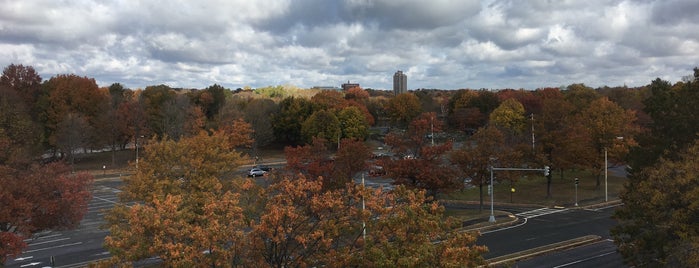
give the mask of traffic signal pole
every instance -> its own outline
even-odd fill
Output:
[[[542,171],[544,172],[544,176],[548,176],[550,173],[550,168],[549,166],[545,166],[545,167],[541,169],[519,168],[504,168],[490,166],[490,186],[491,208],[491,213],[489,218],[489,222],[493,223],[497,220],[495,220],[494,211],[494,187],[493,185],[494,171]]]

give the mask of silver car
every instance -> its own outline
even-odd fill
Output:
[[[263,176],[268,172],[258,168],[252,168],[248,173],[248,177],[252,177]]]

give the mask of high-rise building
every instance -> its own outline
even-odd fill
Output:
[[[407,75],[406,75],[401,71],[399,70],[394,74],[393,79],[393,90],[395,95],[401,94],[407,92]]]

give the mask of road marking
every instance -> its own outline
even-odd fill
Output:
[[[481,234],[493,233],[495,232],[502,231],[519,227],[525,225],[528,221],[528,219],[526,218],[524,218],[522,223],[516,225],[510,226],[503,228],[495,229],[488,231],[481,232]]]
[[[63,234],[59,233],[55,233],[57,234],[53,234],[44,236],[39,236],[31,238],[25,239],[22,241],[27,242],[28,242],[36,240],[45,239],[53,237],[60,236]]]
[[[14,261],[22,261],[26,260],[31,259],[34,257],[32,256],[28,256],[26,257],[22,257],[14,259]]]
[[[54,240],[45,241],[41,242],[33,243],[28,244],[28,246],[31,246],[44,244],[56,242],[71,239],[66,237],[67,238],[62,238]]]
[[[20,267],[24,267],[33,266],[41,264],[41,262],[32,262],[34,263],[25,264],[20,266]]]
[[[528,218],[533,218],[551,214],[562,212],[567,210],[569,209],[561,209],[543,208],[539,208],[541,209],[537,209],[516,214],[515,215],[519,217]]]
[[[73,246],[82,244],[84,242],[75,242],[77,243],[64,244],[56,246],[44,248],[37,249],[33,250],[25,251],[22,253],[28,253],[40,251],[52,249],[57,248],[59,248]]]
[[[609,251],[611,252],[607,252],[594,256],[583,259],[568,263],[553,267],[554,268],[560,268],[574,265],[580,263],[599,258],[616,253],[616,251]]]
[[[115,204],[120,204],[117,202],[106,199],[95,196],[92,197],[106,202],[107,202]]]

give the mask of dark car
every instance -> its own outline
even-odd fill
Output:
[[[253,168],[256,168],[262,170],[266,172],[268,172],[272,171],[272,168],[268,166],[264,165],[258,165]]]
[[[251,177],[263,176],[268,172],[258,168],[253,168],[248,172],[248,176]]]

